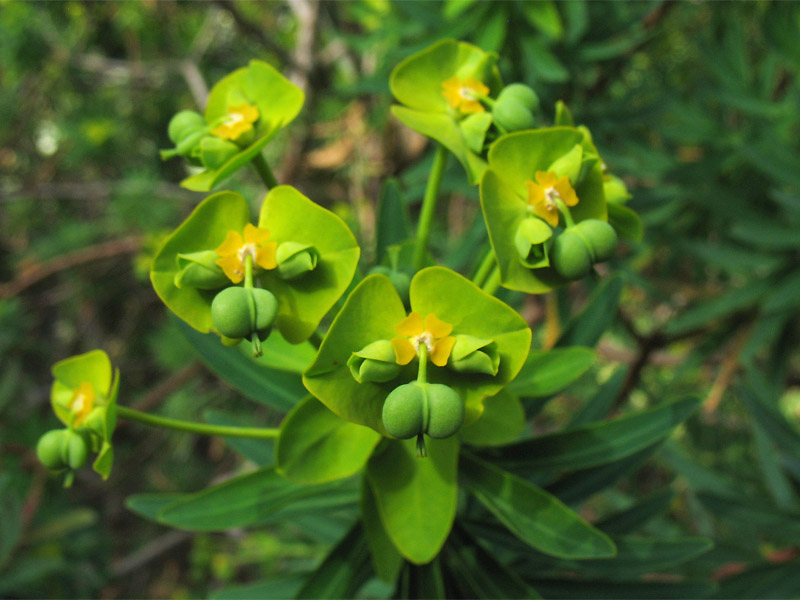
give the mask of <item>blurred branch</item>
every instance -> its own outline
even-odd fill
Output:
[[[181,531],[171,531],[156,538],[152,541],[129,555],[111,564],[111,570],[114,577],[124,576],[137,570],[153,560],[177,546],[191,539],[194,534],[189,532]]]
[[[163,380],[145,396],[132,406],[139,411],[146,411],[154,407],[182,386],[182,385],[202,372],[202,366],[200,362],[195,361],[184,367]]]
[[[63,182],[39,184],[34,187],[15,190],[8,192],[0,190],[0,203],[22,200],[27,201],[72,200],[98,201],[108,199],[113,192],[124,192],[129,189],[135,191],[141,188],[141,185],[134,181],[118,181],[76,182]],[[178,196],[183,199],[196,201],[196,195],[177,185],[162,182],[154,184],[149,184],[148,192],[158,196]]]
[[[12,297],[38,282],[52,275],[76,266],[124,254],[131,254],[137,252],[141,245],[141,236],[130,236],[125,238],[110,241],[80,249],[57,257],[46,262],[34,264],[25,268],[16,279],[4,284],[0,284],[0,298]]]
[[[240,30],[245,34],[249,36],[265,47],[270,52],[276,55],[283,64],[294,69],[294,62],[292,57],[281,47],[265,34],[263,30],[245,18],[239,11],[235,4],[232,0],[215,0],[216,5],[227,12],[233,19]]]

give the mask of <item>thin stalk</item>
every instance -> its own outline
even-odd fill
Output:
[[[259,175],[267,188],[267,189],[271,189],[279,185],[272,171],[261,152],[259,152],[254,158],[252,162]]]
[[[252,254],[248,253],[245,258],[245,267],[244,288],[249,290],[254,288],[253,277],[253,258]],[[251,333],[251,341],[253,348],[254,356],[258,357],[262,356],[263,352],[260,339],[256,330]],[[255,310],[254,301],[251,294],[250,300],[251,310],[251,314],[255,315]]]
[[[557,208],[563,217],[568,228],[569,227],[573,227],[575,224],[570,211],[566,204],[560,198],[556,198],[555,200]]]
[[[427,347],[424,342],[419,344],[418,353],[419,361],[417,382],[421,383],[427,383]]]
[[[496,264],[491,273],[482,287],[482,290],[491,295],[494,295],[500,285],[500,273],[499,268]]]
[[[126,407],[117,405],[117,413],[119,417],[157,427],[206,435],[212,435],[230,437],[258,439],[274,439],[278,437],[280,429],[274,428],[258,428],[227,426],[222,426],[184,421],[157,416]]]
[[[477,271],[472,280],[474,284],[480,287],[485,281],[491,271],[492,267],[495,266],[495,262],[494,253],[492,247],[490,246]]]
[[[417,230],[417,236],[414,257],[414,266],[416,270],[421,269],[424,264],[431,223],[434,215],[436,203],[448,155],[448,150],[439,144],[436,152],[427,184]]]

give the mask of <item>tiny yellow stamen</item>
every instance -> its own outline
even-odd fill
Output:
[[[71,400],[68,405],[70,412],[74,415],[73,426],[81,426],[95,406],[95,392],[91,382],[82,382],[79,387],[75,389]]]
[[[241,282],[244,278],[246,257],[251,256],[254,264],[266,270],[274,269],[277,265],[276,258],[277,242],[268,242],[270,233],[268,229],[256,227],[249,223],[244,228],[243,235],[235,231],[229,231],[224,242],[215,251],[220,257],[216,262],[223,270],[226,276],[235,284]]]
[[[471,77],[462,80],[455,75],[442,83],[443,90],[442,94],[450,105],[454,108],[465,114],[483,112],[485,108],[476,97],[476,95],[487,95],[489,92],[489,88],[481,82]]]
[[[428,314],[423,321],[422,316],[415,312],[412,312],[394,328],[401,337],[392,338],[391,343],[395,350],[397,363],[401,365],[408,364],[414,357],[420,355],[419,348],[424,345],[431,360],[436,366],[445,366],[456,339],[449,335],[452,331],[452,325],[441,320],[432,313]]]
[[[579,200],[567,176],[557,177],[556,173],[539,171],[535,175],[536,182],[527,181],[528,195],[527,201],[528,205],[533,207],[535,214],[554,227],[558,225],[559,219],[558,206],[556,200],[560,199],[568,206],[576,206]]]
[[[218,126],[211,130],[211,134],[221,138],[234,141],[240,137],[243,133],[253,129],[253,125],[258,119],[260,115],[257,107],[253,105],[244,104],[227,108],[228,115],[225,121]]]

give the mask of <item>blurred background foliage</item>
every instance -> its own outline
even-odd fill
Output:
[[[644,243],[626,245],[612,266],[625,273],[626,286],[610,327],[598,345],[599,361],[534,419],[534,431],[546,431],[564,424],[601,383],[612,396],[611,413],[682,391],[705,396],[704,408],[659,451],[657,459],[632,465],[616,486],[582,506],[589,519],[638,505],[664,511],[641,531],[668,536],[676,530],[711,537],[716,547],[674,574],[716,580],[720,597],[796,597],[800,590],[800,156],[800,3],[474,1],[418,2],[288,0],[284,2],[0,2],[0,376],[0,597],[180,597],[208,595],[225,584],[246,583],[267,575],[305,572],[318,563],[339,533],[280,524],[253,533],[191,534],[153,525],[125,509],[124,498],[133,493],[194,491],[240,468],[243,459],[222,441],[121,425],[116,434],[117,462],[108,483],[85,470],[67,492],[37,464],[33,450],[39,435],[56,424],[49,407],[50,363],[95,348],[104,348],[123,371],[122,404],[193,420],[216,409],[274,426],[281,416],[246,402],[204,367],[152,291],[145,273],[157,242],[203,198],[176,185],[186,175],[182,161],[159,162],[157,150],[170,146],[165,130],[172,113],[201,105],[209,86],[253,57],[271,62],[307,92],[304,113],[266,150],[281,182],[289,182],[343,216],[371,250],[375,205],[383,178],[397,176],[412,211],[421,198],[431,157],[424,140],[389,119],[388,73],[401,59],[443,37],[456,37],[499,52],[503,79],[531,84],[543,99],[543,123],[552,122],[554,101],[566,101],[578,122],[590,127],[608,168],[625,179],[647,228]],[[482,232],[477,196],[452,160],[443,187],[450,195],[435,226],[435,251],[445,264],[463,269]],[[526,297],[522,309],[542,344],[555,339],[553,331],[584,303],[592,284],[584,281],[546,298]],[[263,192],[255,173],[241,172],[224,184],[254,200]],[[259,465],[272,460],[264,449],[243,454]],[[366,590],[361,595],[383,596],[387,590]]]

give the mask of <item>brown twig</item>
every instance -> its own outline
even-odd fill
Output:
[[[25,268],[14,280],[0,285],[0,298],[7,298],[15,296],[27,288],[50,276],[70,268],[95,261],[113,257],[123,254],[131,254],[137,252],[141,245],[141,236],[130,236],[125,238],[118,239],[87,247],[59,256],[43,263],[38,263]]]
[[[703,405],[703,410],[706,415],[711,414],[716,411],[725,392],[731,383],[738,369],[740,356],[753,330],[754,321],[741,330],[731,342],[725,353],[725,357],[722,362],[719,372]]]

